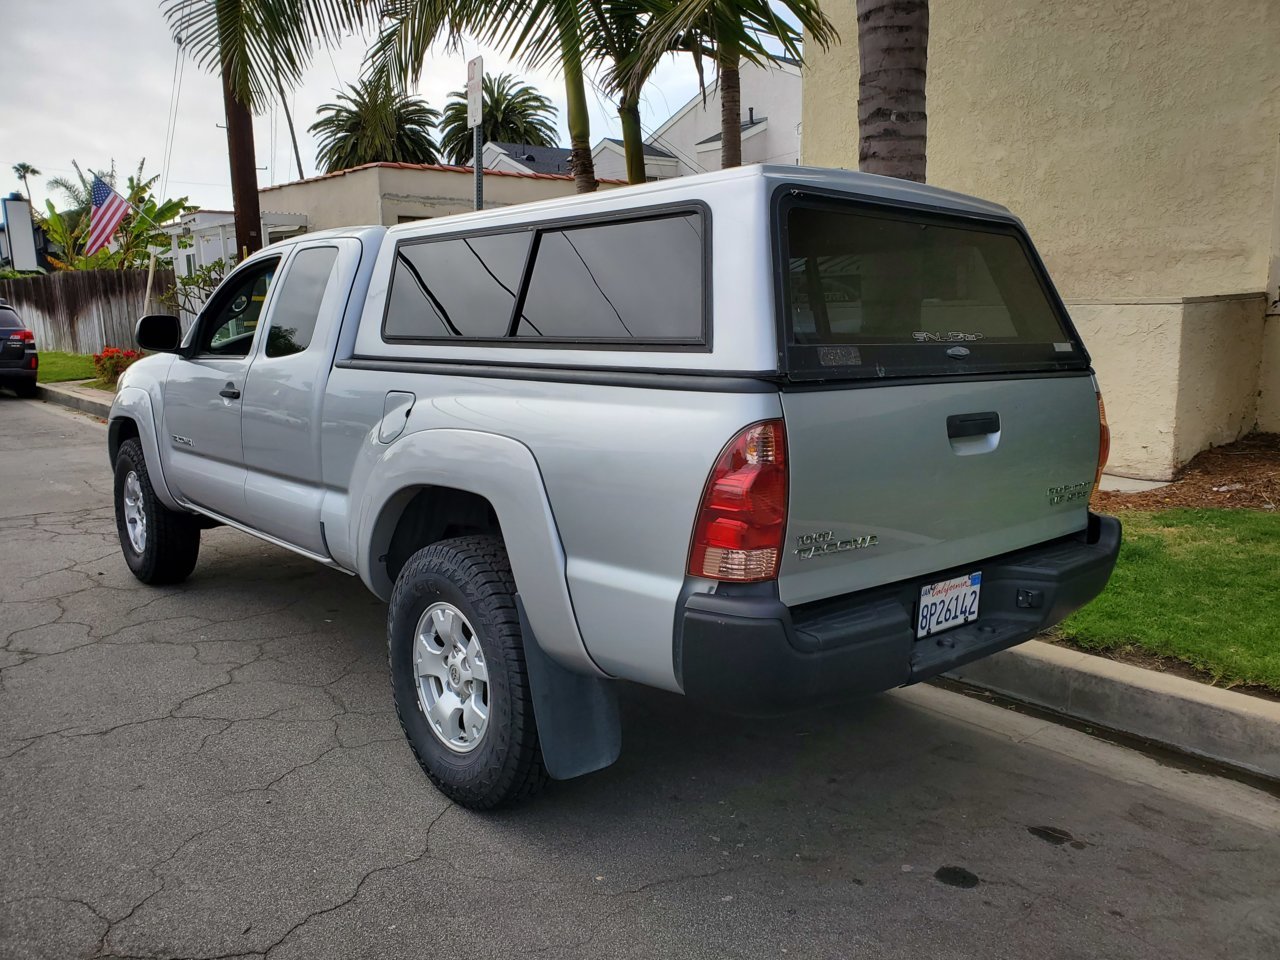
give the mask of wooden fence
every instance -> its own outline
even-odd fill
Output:
[[[133,346],[133,333],[137,319],[144,313],[147,270],[60,271],[43,276],[0,281],[0,296],[14,307],[28,327],[34,331],[38,349],[84,353],[98,353],[106,346],[125,348]],[[169,312],[157,303],[158,296],[174,286],[172,269],[157,267],[153,281],[151,311]]]

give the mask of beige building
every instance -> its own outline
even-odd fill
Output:
[[[473,210],[474,185],[473,170],[469,167],[386,162],[371,164],[258,190],[263,221],[276,214],[305,217],[305,233],[336,227],[369,224],[393,225],[414,220],[444,216]],[[487,209],[568,195],[575,192],[574,178],[567,174],[526,173],[484,170],[484,201]],[[618,185],[616,181],[601,181],[604,188]]]
[[[1280,432],[1280,0],[956,0],[932,5],[928,76],[928,182],[1002,202],[1025,221],[1092,352],[1113,428],[1111,473],[1165,479],[1200,450],[1254,429]],[[857,31],[852,0],[826,0],[824,6],[845,40],[826,53],[813,49],[805,78],[803,158],[806,163],[857,168]]]

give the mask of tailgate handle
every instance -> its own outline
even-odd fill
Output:
[[[1000,431],[1000,418],[998,412],[989,412],[952,415],[947,417],[947,431],[949,439],[957,439],[987,435],[996,433]]]

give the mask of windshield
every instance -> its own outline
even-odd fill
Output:
[[[22,329],[24,325],[19,318],[18,313],[7,307],[0,307],[0,329]]]
[[[1085,369],[1088,361],[1020,233],[1012,226],[900,210],[886,211],[846,201],[790,199],[782,205],[783,281],[788,375],[798,379],[870,378]]]

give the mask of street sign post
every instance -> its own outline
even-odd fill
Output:
[[[473,134],[473,166],[475,186],[474,206],[477,211],[483,209],[483,159],[482,155],[483,141],[483,103],[482,96],[483,64],[482,57],[478,56],[468,61],[466,90],[467,108],[467,123]]]

